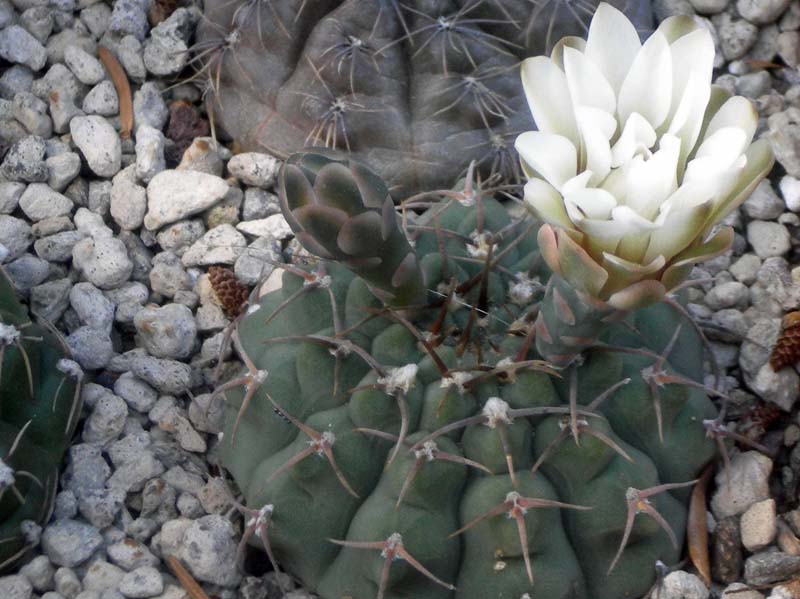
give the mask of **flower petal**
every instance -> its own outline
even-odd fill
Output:
[[[617,125],[616,120],[612,115],[600,109],[591,107],[577,107],[576,115],[585,151],[585,164],[580,166],[592,172],[591,184],[596,184],[603,180],[611,170],[612,154],[609,141],[615,131]]]
[[[672,60],[669,46],[664,35],[656,31],[648,39],[635,59],[620,89],[617,109],[620,120],[624,123],[633,112],[638,112],[656,129],[663,123],[669,112],[672,95]]]
[[[569,47],[564,47],[564,63],[567,82],[571,97],[573,106],[589,106],[598,108],[607,113],[614,114],[616,107],[616,97],[613,89],[597,66],[579,51]]]
[[[579,51],[585,54],[586,40],[577,36],[565,36],[558,41],[554,46],[550,56],[553,62],[562,70],[564,70],[564,50],[568,47]]]
[[[521,76],[523,87],[530,109],[539,131],[565,136],[577,146],[579,142],[577,127],[572,108],[569,90],[565,73],[547,57],[538,56],[522,61]]]
[[[710,229],[713,225],[723,219],[746,200],[758,184],[771,170],[774,164],[775,160],[771,145],[767,139],[762,138],[753,143],[747,150],[746,154],[747,162],[739,175],[733,188],[726,197],[717,204],[706,224],[706,231]]]
[[[564,201],[565,207],[573,222],[577,222],[586,218],[607,220],[611,215],[612,211],[617,205],[615,198],[605,190],[598,188],[587,188],[571,192],[565,196]]]
[[[574,228],[570,220],[564,207],[564,203],[562,197],[553,186],[541,179],[537,178],[532,178],[525,184],[524,191],[524,199],[527,205],[530,206],[538,218],[544,222],[567,228]]]
[[[643,147],[648,149],[653,147],[657,140],[657,135],[654,129],[642,115],[637,112],[632,112],[624,122],[625,124],[622,133],[612,147],[612,167],[618,167],[629,162],[635,153]]]
[[[649,160],[643,161],[635,161],[627,176],[627,192],[626,205],[645,218],[652,220],[657,216],[659,206],[677,189],[677,166],[680,149],[680,140],[669,134],[664,134],[660,141],[660,149],[651,156]]]
[[[668,133],[676,136],[681,142],[677,171],[678,180],[683,178],[686,163],[694,147],[699,136],[703,122],[703,116],[710,97],[711,89],[703,79],[702,75],[697,72],[692,72],[683,95],[670,123]]]
[[[602,265],[609,273],[609,278],[603,291],[604,294],[612,294],[656,273],[663,268],[666,262],[663,256],[658,256],[647,264],[642,264],[630,262],[610,253],[604,253]]]
[[[620,310],[631,310],[655,304],[663,300],[667,290],[661,282],[650,279],[646,279],[638,282],[626,288],[611,295],[607,301],[608,304]]]
[[[515,147],[521,158],[527,165],[539,173],[552,185],[558,190],[568,180],[576,175],[577,167],[577,153],[575,145],[567,138],[559,135],[537,131],[523,133],[516,138]]]
[[[715,48],[713,40],[709,31],[705,29],[696,29],[671,43],[670,48],[672,56],[672,95],[670,116],[674,115],[683,97],[688,84],[694,73],[705,87],[710,87],[715,53]],[[701,116],[705,108],[704,105],[700,111]]]
[[[711,119],[704,134],[703,141],[707,140],[723,129],[731,127],[739,128],[745,132],[746,143],[750,143],[755,133],[758,123],[758,114],[752,102],[746,98],[741,96],[734,96],[725,101]]]
[[[558,244],[558,262],[561,276],[575,289],[596,296],[600,293],[608,277],[608,273],[598,264],[591,257],[583,248],[574,241],[570,237],[564,230],[559,229],[555,231]]]
[[[666,213],[660,227],[651,234],[649,244],[642,261],[647,262],[659,256],[670,259],[690,245],[700,236],[703,226],[713,209],[713,204],[710,200],[700,204],[680,210],[671,210]]]
[[[604,2],[599,4],[590,25],[586,45],[585,54],[602,72],[616,94],[620,89],[634,59],[641,49],[641,44],[637,31],[633,25],[623,13],[609,4]]]
[[[661,280],[667,290],[670,291],[683,282],[694,264],[712,259],[727,251],[733,242],[734,234],[732,227],[722,227],[711,239],[699,245],[687,249],[681,252],[673,259],[673,263],[664,271]]]

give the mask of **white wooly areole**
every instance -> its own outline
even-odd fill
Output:
[[[655,303],[684,281],[694,263],[710,259],[728,249],[733,237],[731,228],[714,228],[724,217],[741,204],[772,167],[774,159],[769,143],[763,139],[752,143],[758,116],[749,99],[731,96],[711,83],[715,48],[710,33],[687,16],[668,17],[642,45],[634,27],[620,11],[605,3],[599,6],[589,28],[587,40],[574,37],[562,38],[549,57],[531,57],[522,63],[522,84],[539,131],[523,132],[515,142],[528,178],[524,200],[545,223],[538,234],[542,253],[550,268],[574,289],[619,311]]]

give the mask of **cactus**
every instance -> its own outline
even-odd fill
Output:
[[[676,300],[638,310],[613,323],[591,346],[558,370],[535,352],[536,314],[558,304],[557,312],[567,321],[576,296],[548,290],[549,272],[536,246],[536,223],[528,217],[515,218],[485,189],[469,178],[453,191],[409,198],[398,216],[385,184],[372,170],[342,155],[322,150],[292,155],[279,174],[281,207],[298,240],[320,260],[285,266],[282,287],[255,300],[238,319],[232,338],[246,369],[215,392],[226,396],[226,425],[220,448],[222,461],[244,494],[240,509],[246,517],[243,542],[259,540],[274,568],[284,568],[324,599],[474,598],[527,599],[614,599],[643,596],[655,579],[655,562],[676,563],[682,545],[688,487],[715,451],[703,425],[717,424],[716,411],[702,383],[703,343]]]
[[[207,0],[192,63],[199,66],[196,76],[207,86],[209,115],[245,150],[268,151],[282,157],[310,145],[339,148],[368,163],[389,183],[396,197],[405,197],[417,191],[449,186],[474,159],[485,178],[496,172],[506,183],[518,183],[522,177],[514,146],[515,136],[534,127],[518,78],[519,59],[548,52],[563,35],[583,34],[599,0],[313,0]],[[623,9],[642,31],[652,28],[650,1],[615,0],[611,3]]]
[[[57,489],[59,467],[80,415],[81,400],[80,386],[83,375],[79,365],[69,358],[69,352],[60,335],[51,326],[33,322],[24,306],[17,300],[11,282],[0,267],[0,569],[10,566],[38,541],[39,526],[44,525],[50,517]]]

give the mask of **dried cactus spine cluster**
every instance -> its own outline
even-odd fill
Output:
[[[0,268],[0,568],[6,568],[14,563],[32,546],[38,543],[38,530],[50,516],[57,489],[59,467],[78,420],[81,404],[80,388],[83,375],[80,366],[69,358],[69,352],[58,333],[50,326],[33,322],[24,306],[17,299],[11,282]]]
[[[418,217],[387,210],[388,187],[365,167],[337,154],[310,152],[290,157],[280,176],[283,211],[305,248],[322,257],[317,263],[287,268],[281,289],[265,294],[241,319],[233,337],[247,370],[221,388],[227,399],[222,458],[242,492],[248,538],[260,538],[275,566],[290,572],[325,599],[424,597],[458,598],[503,597],[612,599],[645,595],[655,576],[655,561],[677,562],[684,528],[686,488],[715,451],[703,425],[717,415],[702,386],[702,343],[679,309],[664,303],[632,313],[559,371],[535,352],[536,315],[553,300],[543,297],[549,273],[539,255],[533,221],[512,219],[505,208],[474,185],[429,199],[430,208]]]
[[[208,112],[245,149],[274,152],[282,157],[311,145],[336,147],[370,164],[391,186],[396,197],[406,197],[418,191],[449,186],[475,159],[484,177],[494,172],[507,180],[521,182],[521,171],[513,145],[515,136],[533,125],[519,84],[518,65],[521,58],[549,51],[561,36],[583,34],[598,2],[507,0],[286,0],[213,0],[206,2],[193,64],[199,67],[197,75],[209,93]],[[652,26],[649,1],[616,0],[612,3],[624,10],[644,32]],[[253,114],[263,117],[254,124]]]

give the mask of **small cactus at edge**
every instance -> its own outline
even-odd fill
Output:
[[[50,517],[56,493],[60,465],[80,415],[81,399],[80,390],[83,374],[78,364],[70,359],[69,351],[59,334],[50,326],[32,321],[26,309],[17,299],[11,281],[0,267],[0,569],[7,568],[24,555],[27,550],[38,543],[38,532]]]
[[[226,421],[220,456],[243,494],[244,542],[259,540],[274,568],[291,573],[323,599],[569,599],[613,599],[643,597],[656,579],[656,560],[673,564],[680,559],[690,485],[716,451],[703,422],[716,422],[717,412],[703,384],[703,342],[677,299],[624,314],[617,313],[597,340],[557,368],[537,351],[535,322],[540,311],[559,317],[568,335],[570,315],[586,309],[581,298],[548,271],[536,245],[537,223],[529,216],[516,217],[469,173],[456,189],[413,196],[396,209],[384,182],[366,166],[332,151],[314,150],[290,156],[279,177],[282,210],[298,239],[317,260],[286,266],[281,288],[262,295],[238,318],[231,338],[246,368],[216,391],[226,397]]]

